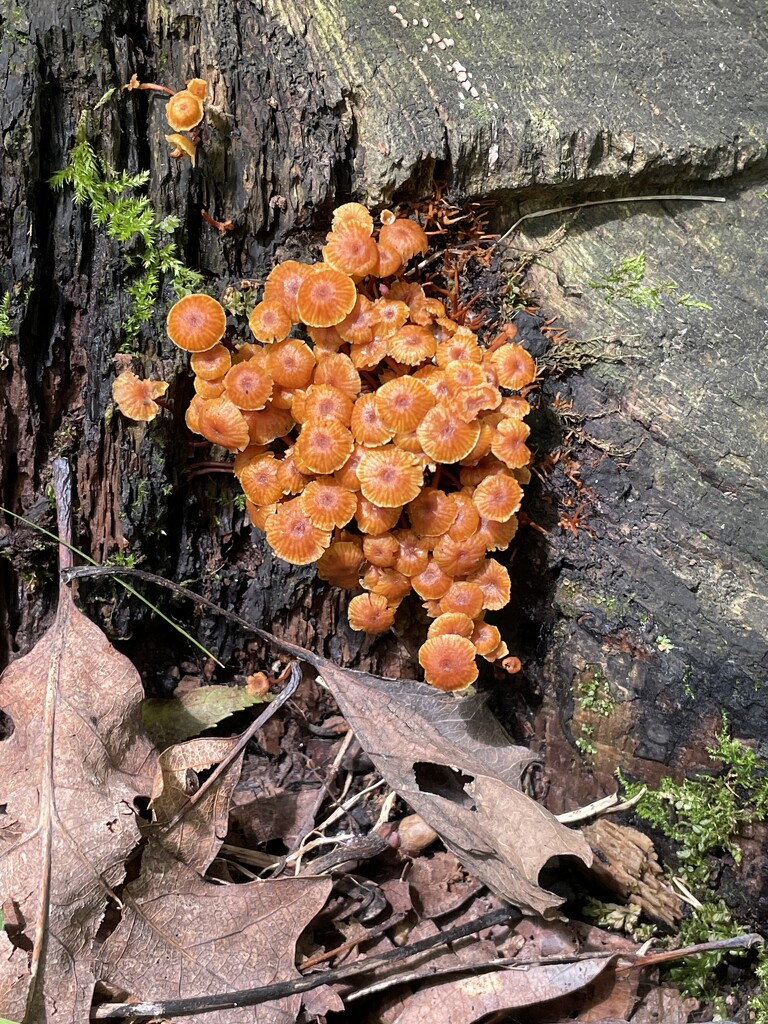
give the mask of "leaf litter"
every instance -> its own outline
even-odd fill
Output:
[[[615,988],[615,956],[635,959],[636,947],[624,942],[606,952],[605,931],[557,956],[547,955],[558,929],[573,926],[529,917],[515,925],[516,910],[556,918],[561,898],[538,885],[540,871],[551,858],[572,857],[589,864],[590,848],[579,832],[568,829],[523,792],[532,755],[513,745],[478,697],[456,701],[420,684],[349,671],[224,613],[275,647],[313,666],[364,747],[357,770],[338,714],[333,728],[312,738],[315,798],[294,812],[292,829],[269,828],[290,840],[289,857],[239,849],[231,815],[247,740],[282,698],[239,739],[201,738],[171,745],[160,756],[143,731],[140,680],[134,668],[79,611],[63,586],[55,623],[30,654],[14,663],[2,678],[0,701],[13,730],[0,743],[0,776],[7,780],[0,822],[0,891],[6,927],[0,934],[0,1013],[35,1024],[52,1014],[71,1024],[89,1019],[95,980],[151,1003],[151,1013],[178,1011],[197,1022],[290,1024],[300,1015],[301,991],[316,990],[305,998],[305,1020],[372,996],[380,1024],[436,1020],[465,1024],[497,1010],[520,1009],[580,991],[596,1012],[625,1009],[634,987]],[[408,829],[419,841],[399,855],[397,829],[386,823],[396,792],[426,820],[419,828],[410,814]],[[217,695],[217,722],[239,707],[241,695]],[[119,1004],[105,1004],[92,1010],[92,1017],[115,1019],[129,1012]],[[247,866],[294,871],[298,877],[257,878]],[[421,853],[432,838],[430,823],[452,852]],[[59,479],[60,533],[67,537],[66,489]],[[152,824],[137,816],[135,803],[151,793]],[[338,809],[318,824],[315,820],[327,794]],[[373,765],[393,792],[369,784]],[[272,797],[291,787],[290,775],[274,784]],[[567,1016],[593,1020],[566,1001]],[[540,943],[531,940],[531,921],[538,921]],[[229,998],[246,987],[248,999]],[[346,780],[333,790],[336,771]],[[274,756],[286,753],[280,740]]]

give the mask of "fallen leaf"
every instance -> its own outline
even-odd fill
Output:
[[[520,965],[492,972],[475,971],[461,978],[422,985],[411,997],[403,1010],[396,1018],[394,1024],[423,1024],[439,1020],[441,1024],[469,1024],[490,1013],[535,1005],[580,989],[598,977],[612,961],[608,957],[554,965]]]
[[[13,955],[0,957],[0,1009],[14,1018],[41,1022],[54,1013],[62,1021],[88,1020],[94,978],[90,951],[112,891],[124,880],[126,859],[140,838],[133,806],[136,796],[149,794],[156,755],[143,730],[139,705],[143,696],[139,675],[129,661],[112,648],[102,632],[77,610],[66,587],[61,589],[55,622],[30,653],[11,664],[0,681],[0,704],[14,731],[0,743],[0,776],[3,780],[5,810],[0,831],[0,889],[7,915],[20,923],[14,931],[6,919],[5,951],[11,938]]]
[[[141,706],[146,731],[156,745],[160,749],[196,736],[238,711],[265,702],[265,698],[248,693],[244,687],[232,687],[219,685],[197,687],[168,699],[154,698],[146,699]]]
[[[219,852],[227,831],[231,796],[239,778],[243,757],[243,751],[198,802],[191,806],[177,823],[167,831],[163,826],[185,807],[198,787],[198,774],[223,760],[232,747],[233,739],[199,738],[167,748],[159,757],[157,774],[152,793],[151,807],[157,823],[153,831],[155,838],[170,854],[196,870],[202,875]]]
[[[457,699],[416,681],[391,680],[343,669],[323,659],[313,660],[355,734],[385,780],[437,832],[469,872],[484,882],[492,891],[525,911],[551,917],[563,899],[537,885],[540,872],[549,859],[570,854],[590,866],[592,852],[581,834],[562,825],[551,813],[521,792],[524,774],[536,758],[526,749],[515,745],[478,695]]]
[[[121,921],[100,950],[101,977],[144,1000],[160,1000],[226,992],[296,979],[295,945],[308,922],[321,910],[331,890],[332,879],[306,876],[223,886],[202,880],[195,871],[175,860],[156,844],[150,843],[143,855],[140,877],[126,886],[123,895],[124,908]],[[300,1005],[300,995],[256,1006],[196,1014],[183,1019],[193,1024],[294,1024]]]

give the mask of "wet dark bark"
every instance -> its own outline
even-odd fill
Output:
[[[764,225],[766,171],[759,42],[746,37],[757,20],[747,17],[739,35],[723,26],[717,6],[697,22],[702,34],[675,45],[678,63],[693,55],[673,83],[657,80],[650,100],[645,93],[641,35],[609,75],[623,76],[609,107],[603,84],[582,88],[590,47],[570,84],[552,72],[552,109],[543,111],[532,102],[548,53],[531,54],[532,25],[504,39],[521,73],[498,92],[499,113],[466,107],[456,80],[422,60],[422,39],[409,42],[366,3],[340,2],[341,22],[331,24],[314,4],[2,1],[0,50],[0,291],[11,294],[12,337],[0,339],[0,486],[2,503],[50,528],[54,522],[46,495],[52,457],[65,453],[73,461],[79,502],[78,543],[98,561],[120,552],[133,555],[146,569],[185,582],[224,606],[344,662],[377,671],[410,674],[414,660],[395,638],[362,642],[344,624],[343,601],[320,588],[311,569],[294,569],[273,558],[232,505],[232,481],[223,475],[188,476],[196,454],[183,423],[183,408],[192,391],[184,360],[164,335],[164,318],[173,293],[166,284],[154,321],[135,348],[134,368],[173,380],[171,393],[180,411],[144,429],[106,415],[128,308],[123,249],[97,228],[69,191],[53,193],[46,182],[66,162],[80,113],[133,75],[179,88],[189,76],[206,77],[211,93],[198,168],[169,159],[162,98],[139,91],[119,94],[89,116],[89,134],[108,167],[151,171],[149,193],[159,214],[176,213],[182,221],[177,240],[186,261],[222,292],[243,279],[261,279],[277,258],[315,256],[334,204],[368,195],[376,201],[427,192],[433,173],[465,196],[495,195],[501,224],[523,211],[628,191],[718,190],[733,201],[708,235],[700,220],[691,227],[677,206],[655,207],[644,233],[583,259],[581,284],[616,258],[653,245],[660,224],[674,224],[669,251],[685,250],[692,232],[696,259],[708,266],[706,298],[718,297],[713,315],[679,325],[649,321],[595,324],[596,314],[570,302],[569,275],[578,259],[535,280],[546,318],[558,313],[582,341],[606,334],[597,353],[568,362],[560,351],[546,392],[561,412],[541,411],[533,433],[541,452],[564,448],[578,462],[586,493],[562,471],[531,490],[529,515],[549,532],[520,531],[513,567],[517,594],[510,610],[496,617],[526,669],[519,688],[506,683],[495,699],[537,745],[550,774],[549,798],[556,811],[603,795],[618,763],[649,779],[707,763],[704,751],[726,708],[737,736],[768,743],[768,720],[757,692],[765,668],[765,442],[753,404],[765,380],[764,293],[759,251],[750,265],[748,239],[727,252],[722,239],[732,239],[745,196],[755,223]],[[0,667],[30,648],[48,623],[54,594],[53,548],[27,527],[0,526]],[[99,623],[137,659],[150,688],[171,685],[178,660],[198,655],[109,584],[83,586],[82,596]],[[235,670],[249,662],[247,639],[190,607],[150,594]],[[703,82],[718,78],[711,37],[726,41],[749,97],[747,125],[737,122],[739,79],[724,71],[722,88],[733,107],[702,107],[695,138],[669,124],[690,123]],[[472,30],[454,24],[449,30],[479,64],[500,49],[498,24]],[[578,56],[583,35],[607,25],[597,8],[568,23],[545,19],[551,34],[569,41]],[[606,718],[587,715],[577,699],[584,682],[604,678],[616,709]],[[568,229],[577,254],[615,215],[582,219]],[[615,339],[648,338],[622,362],[611,361]],[[766,900],[758,869],[738,881],[751,900]],[[201,211],[234,220],[236,231],[223,237],[201,219]],[[522,319],[524,334],[539,357],[546,353],[534,321]],[[581,520],[591,533],[557,524],[584,504]],[[596,751],[587,757],[575,743],[590,724]],[[746,443],[729,446],[732,421],[746,424]],[[703,559],[713,570],[703,583],[685,574]],[[673,373],[659,380],[659,368],[683,347]],[[746,325],[735,342],[728,302]],[[722,353],[737,369],[733,374],[711,370]],[[764,840],[754,840],[752,865],[763,863]],[[682,268],[675,271],[681,291],[695,291]],[[648,38],[649,53],[666,52],[667,41]],[[697,444],[707,431],[720,441],[713,449]],[[436,26],[442,5],[422,5]],[[678,11],[679,31],[699,30]],[[541,237],[517,239],[524,248],[538,249]],[[730,296],[724,282],[746,282]]]

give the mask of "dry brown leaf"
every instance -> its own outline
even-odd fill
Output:
[[[198,787],[197,775],[222,760],[230,750],[234,741],[230,739],[201,738],[174,745],[163,752],[159,757],[157,774],[152,793],[151,807],[159,827],[154,832],[156,839],[170,854],[196,870],[202,875],[219,852],[227,831],[231,796],[239,778],[243,757],[242,752],[197,803],[191,806],[177,824],[167,831],[162,827],[164,822],[170,822],[187,803]]]
[[[342,669],[325,660],[313,659],[349,724],[383,777],[440,835],[468,871],[478,877],[496,893],[525,911],[552,916],[563,899],[537,885],[540,871],[550,858],[569,855],[579,858],[588,866],[592,861],[591,850],[581,834],[562,825],[546,809],[521,792],[522,778],[535,757],[525,748],[515,746],[479,696],[458,699],[419,682],[386,679]]]
[[[135,796],[148,794],[157,754],[144,735],[139,705],[143,696],[139,675],[129,661],[112,648],[103,634],[75,606],[68,591],[62,587],[55,622],[29,654],[10,665],[0,681],[0,706],[13,723],[13,733],[0,743],[0,777],[3,781],[4,826],[0,831],[0,891],[7,919],[16,920],[20,931],[10,934],[15,947],[11,957],[0,956],[0,1013],[19,1020],[48,1020],[54,1000],[57,1019],[68,1022],[88,1020],[94,977],[90,951],[111,891],[123,881],[125,861],[140,838],[133,807]]]
[[[423,985],[411,996],[403,1010],[395,1019],[394,1024],[469,1024],[492,1012],[535,1005],[580,989],[598,977],[612,961],[607,958],[576,961],[570,964],[517,966],[493,972],[474,972],[461,978]]]
[[[295,965],[295,945],[303,929],[322,908],[331,889],[332,879],[306,877],[220,886],[201,879],[196,872],[169,856],[162,848],[151,842],[144,853],[140,878],[126,886],[122,897],[125,905],[121,922],[101,949],[102,978],[144,1000],[158,1000],[227,992],[299,978]],[[257,1006],[197,1014],[183,1018],[190,1024],[294,1024],[300,1005],[300,995]]]

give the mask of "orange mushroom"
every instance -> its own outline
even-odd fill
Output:
[[[495,473],[481,481],[477,486],[472,499],[481,517],[501,522],[507,521],[519,509],[522,498],[522,489],[514,477],[505,473]]]
[[[421,489],[423,482],[423,471],[421,465],[416,457],[392,445],[383,448],[365,451],[356,470],[363,496],[373,503],[383,508],[399,507],[415,499]]]
[[[170,338],[179,347],[192,353],[205,351],[214,347],[223,338],[226,328],[226,313],[222,305],[214,298],[204,293],[193,293],[182,298],[172,306],[167,318],[167,331]]]
[[[254,307],[249,317],[249,327],[256,338],[260,341],[268,343],[281,341],[287,337],[292,327],[292,319],[282,304],[275,300],[264,300]]]
[[[396,251],[405,262],[417,253],[426,253],[429,245],[427,236],[422,228],[414,221],[403,218],[399,218],[390,223],[383,223],[379,235],[379,244]]]
[[[448,463],[458,462],[470,453],[479,439],[480,427],[477,422],[466,423],[457,418],[449,403],[445,401],[439,403],[427,413],[417,430],[417,435],[425,453],[437,462]]]
[[[489,361],[496,371],[499,384],[510,389],[517,390],[529,384],[534,380],[536,373],[535,363],[531,355],[520,344],[506,344],[499,348],[488,357]]]
[[[358,541],[349,540],[347,541],[334,541],[321,556],[317,562],[317,569],[319,578],[339,588],[353,590],[358,588],[360,570],[364,562],[364,557]]]
[[[255,411],[264,409],[272,393],[273,385],[273,379],[267,367],[263,358],[256,357],[233,366],[225,376],[226,395],[237,407],[243,410]]]
[[[240,409],[224,396],[201,402],[198,416],[199,432],[211,442],[233,451],[242,451],[248,446],[251,440],[247,423]]]
[[[216,380],[223,377],[231,367],[232,363],[231,354],[225,346],[218,344],[202,352],[194,353],[190,360],[191,368],[196,375],[205,380]]]
[[[275,383],[288,389],[301,389],[306,387],[312,379],[316,364],[315,356],[310,347],[304,342],[297,338],[287,338],[269,346],[265,356],[267,366]]]
[[[341,273],[349,276],[356,280],[360,280],[375,270],[379,263],[379,255],[376,243],[365,228],[352,224],[341,227],[336,227],[327,236],[328,244],[322,248],[323,259],[330,266]]]
[[[348,618],[350,627],[355,630],[375,634],[385,632],[394,624],[395,609],[391,607],[383,595],[367,593],[353,598],[348,607]]]
[[[438,615],[429,626],[427,636],[429,638],[452,634],[470,638],[475,628],[475,624],[472,618],[462,612],[449,612]]]
[[[297,297],[300,286],[313,271],[313,267],[296,261],[288,260],[276,266],[270,273],[265,282],[263,297],[264,301],[275,301],[279,303],[291,318],[292,322],[297,323],[301,320],[298,309]]]
[[[268,542],[277,556],[292,564],[302,565],[317,561],[330,544],[330,534],[313,525],[302,510],[299,499],[293,499],[279,505],[275,513],[266,523],[265,530]]]
[[[336,420],[330,420],[326,422],[308,422],[302,428],[293,450],[298,467],[302,462],[311,473],[330,474],[340,469],[348,459],[354,447],[354,441],[350,432],[342,423]]]
[[[341,322],[354,308],[358,296],[354,281],[348,276],[329,266],[320,264],[308,275],[299,288],[297,295],[297,306],[301,321],[310,327],[331,327]]]
[[[166,115],[169,125],[177,132],[189,131],[201,122],[204,113],[202,100],[192,90],[186,89],[178,92],[173,95],[166,106]]]
[[[334,479],[321,479],[310,482],[298,499],[305,514],[314,525],[324,530],[343,527],[352,519],[357,507],[357,494],[345,488]]]
[[[115,380],[112,386],[112,394],[115,402],[123,415],[134,420],[148,422],[155,418],[160,408],[155,400],[166,393],[169,385],[164,381],[143,380],[129,370],[124,370]]]
[[[389,381],[378,388],[375,397],[375,405],[382,423],[394,433],[407,433],[418,428],[429,411],[435,404],[434,396],[423,382],[408,374]]]
[[[428,639],[419,649],[419,661],[424,670],[426,681],[437,688],[447,691],[463,690],[477,679],[478,670],[475,658],[475,647],[468,638],[454,634],[446,634]]]

